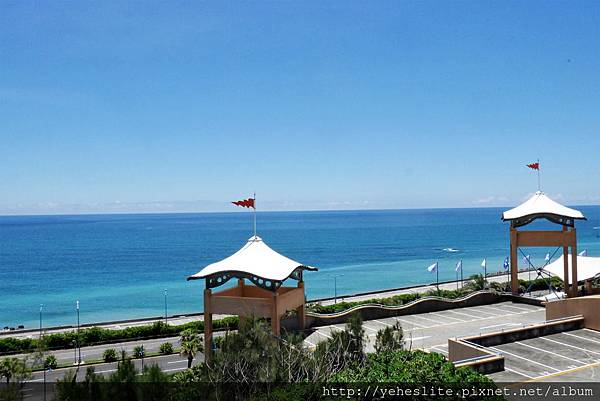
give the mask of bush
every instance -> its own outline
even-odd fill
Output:
[[[118,355],[117,356],[117,351],[113,348],[108,348],[110,349],[106,349],[103,353],[103,360],[106,362],[113,362],[117,361]]]
[[[45,359],[44,364],[44,368],[47,369],[56,369],[58,366],[57,358],[53,355],[50,355]]]
[[[169,342],[166,342],[161,344],[159,350],[161,354],[165,355],[174,353],[174,349],[173,345]]]
[[[376,339],[374,348],[377,353],[382,352],[386,352],[393,351],[402,350],[404,346],[403,331],[398,321],[393,326],[389,326],[383,329],[379,330],[376,334]]]
[[[88,346],[103,343],[112,343],[126,340],[156,338],[172,336],[177,336],[181,332],[187,329],[192,329],[197,332],[204,331],[204,325],[202,321],[197,321],[179,325],[168,325],[161,321],[149,325],[130,327],[124,329],[114,330],[97,327],[93,327],[80,330],[79,337],[79,342],[81,346]],[[0,354],[24,352],[31,352],[35,351],[38,345],[38,339],[26,338],[22,339],[10,337],[0,338]],[[77,342],[77,336],[76,332],[61,332],[44,336],[48,349],[66,349],[73,348]],[[213,330],[228,329],[237,329],[239,320],[237,316],[233,316],[213,321]]]
[[[143,358],[145,355],[145,351],[143,345],[139,345],[139,346],[134,347],[133,352],[133,357],[139,359],[139,358]]]

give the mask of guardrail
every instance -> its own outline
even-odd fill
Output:
[[[548,320],[540,323],[523,325],[522,327],[507,330],[503,329],[495,332],[460,338],[448,339],[448,358],[457,366],[469,366],[482,373],[490,373],[500,371],[504,369],[504,356],[501,352],[497,352],[488,348],[488,347],[556,333],[575,329],[583,327],[584,321],[584,317],[580,315]]]
[[[349,316],[355,313],[360,313],[363,320],[370,320],[382,318],[441,311],[446,310],[464,307],[484,305],[500,302],[507,299],[506,295],[487,290],[483,290],[468,294],[458,298],[452,299],[435,296],[429,296],[420,298],[403,305],[392,306],[375,303],[357,305],[343,311],[328,314],[324,314],[313,312],[307,312],[307,317],[310,321],[310,325],[326,325],[343,323],[347,320]]]

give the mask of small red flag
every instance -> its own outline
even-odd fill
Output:
[[[539,170],[539,162],[537,162],[535,163],[527,164],[527,168],[528,167],[535,170]]]
[[[243,207],[251,208],[255,208],[254,201],[255,203],[255,199],[251,198],[248,198],[248,199],[237,201],[230,202],[233,203],[235,205]]]

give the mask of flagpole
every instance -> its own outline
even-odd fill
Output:
[[[461,262],[461,288],[462,288],[464,284],[463,275],[463,269],[462,258],[460,264]]]
[[[484,289],[486,288],[487,280],[487,261],[485,257],[483,262],[484,266],[484,281],[483,286],[484,284]]]
[[[253,206],[254,211],[253,228],[254,232],[254,236],[255,238],[257,233],[256,226],[256,195],[254,192],[253,196],[253,200],[254,208]]]
[[[436,262],[436,288],[437,286],[438,296],[439,294],[439,262],[440,261]]]
[[[456,279],[457,291],[459,288],[458,273],[458,271],[456,271]]]
[[[537,159],[538,167],[537,171],[538,179],[538,191],[542,192],[541,191],[541,187],[540,174],[540,169],[539,158]]]

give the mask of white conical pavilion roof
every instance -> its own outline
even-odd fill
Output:
[[[188,280],[205,278],[215,274],[227,273],[247,275],[274,281],[284,281],[298,268],[309,270],[317,270],[316,268],[304,265],[286,257],[278,253],[272,249],[258,236],[252,236],[242,248],[230,256],[218,262],[210,264],[197,273],[189,277]]]
[[[600,275],[600,257],[577,256],[577,277],[578,281],[582,281],[594,278]],[[553,275],[558,277],[564,281],[564,257],[560,256],[558,259],[543,268],[546,271]],[[572,255],[568,254],[568,266],[569,284],[572,284]]]
[[[543,217],[555,222],[561,218],[572,219],[586,219],[580,211],[562,205],[549,198],[547,195],[540,191],[538,191],[530,198],[520,205],[503,213],[502,220],[523,220],[523,225],[537,218]]]

